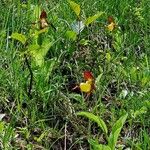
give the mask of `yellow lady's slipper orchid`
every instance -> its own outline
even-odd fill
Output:
[[[116,25],[116,24],[113,17],[111,16],[109,16],[108,19],[108,23],[107,28],[109,31],[113,31],[115,29]]]
[[[88,97],[93,91],[94,89],[95,91],[95,83],[94,85],[95,81],[94,78],[91,72],[89,71],[84,71],[83,74],[83,76],[86,82],[83,82],[78,85],[77,86],[73,88],[73,90],[79,88],[81,92],[83,92],[87,94]]]
[[[90,84],[86,82],[87,83],[80,83],[80,86],[79,84],[80,89],[82,92],[89,93],[91,90],[91,84]]]
[[[113,31],[115,27],[116,26],[114,22],[111,22],[107,27],[109,31]]]

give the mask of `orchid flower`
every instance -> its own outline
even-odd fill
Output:
[[[109,24],[108,23],[107,28],[109,31],[113,31],[115,29],[116,25],[116,24],[113,17],[111,16],[108,17],[108,22]]]
[[[43,10],[40,15],[40,20],[39,21],[40,25],[40,29],[43,29],[48,27],[50,25],[56,32],[56,30],[55,26],[51,23],[47,21],[47,15],[46,11]]]
[[[94,78],[91,72],[89,71],[84,71],[83,76],[86,82],[79,83],[81,84],[79,86],[81,91],[86,93],[90,93],[88,94],[92,93],[95,88],[94,82]]]

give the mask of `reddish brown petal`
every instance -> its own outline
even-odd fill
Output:
[[[108,17],[108,22],[109,24],[113,22],[114,22],[114,18],[111,16]]]
[[[88,81],[86,80],[92,79],[93,81],[94,78],[91,72],[89,71],[84,71],[83,75],[85,80]]]
[[[45,18],[47,18],[47,14],[46,11],[43,10],[40,15],[40,19]]]

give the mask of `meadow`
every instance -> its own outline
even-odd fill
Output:
[[[110,1],[106,0],[97,1],[99,0],[44,0],[1,0],[0,3],[0,149],[5,150],[150,150],[150,20],[150,0],[125,0],[124,1],[114,0]]]

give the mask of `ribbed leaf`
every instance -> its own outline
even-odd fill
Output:
[[[75,41],[77,37],[77,33],[74,31],[70,31],[72,30],[66,32],[66,37],[74,41]]]
[[[109,63],[111,59],[111,54],[109,52],[107,53],[106,54],[106,59]]]
[[[89,142],[92,147],[92,150],[111,150],[111,148],[109,146],[100,144],[96,141],[92,139],[90,139]]]
[[[108,131],[107,128],[107,127],[104,121],[99,117],[89,112],[78,112],[77,115],[81,116],[85,116],[86,117],[92,121],[93,121],[98,124],[98,126],[102,129],[103,133],[104,131],[106,135]]]
[[[127,118],[128,114],[126,114],[120,118],[114,125],[112,129],[112,133],[111,131],[109,138],[108,139],[108,146],[113,150],[114,150],[119,136],[121,130]]]
[[[0,124],[0,134],[4,129],[4,124],[5,126],[4,122],[1,121]]]
[[[34,59],[37,66],[42,66],[44,62],[44,58],[48,51],[51,45],[51,42],[45,42],[41,45],[43,46],[35,45],[30,45],[28,49],[28,50],[30,54]]]
[[[84,100],[83,96],[79,94],[71,93],[70,95],[69,93],[69,98],[72,99],[74,99],[78,102],[82,103]]]
[[[100,17],[103,13],[104,12],[100,12],[98,13],[93,16],[87,18],[85,22],[85,26],[86,24],[87,26],[93,22]]]
[[[25,36],[25,35],[15,32],[16,33],[12,33],[11,38],[15,39],[16,40],[17,40],[23,44],[25,44],[26,40],[27,40]]]
[[[77,16],[79,17],[81,10],[80,5],[74,2],[75,1],[68,0],[68,1],[70,5],[70,6]]]

